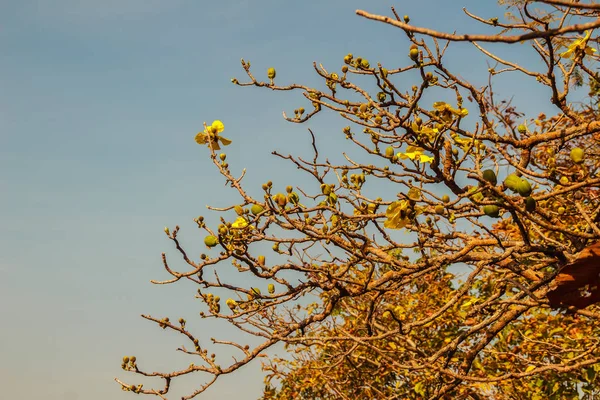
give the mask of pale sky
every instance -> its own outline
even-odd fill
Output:
[[[0,0],[0,320],[0,384],[3,398],[14,400],[96,400],[133,398],[114,381],[115,376],[132,383],[151,383],[119,369],[123,355],[135,355],[144,370],[169,371],[183,368],[193,361],[174,350],[186,342],[177,334],[163,330],[138,316],[143,313],[175,319],[183,316],[207,343],[211,336],[245,341],[245,337],[225,326],[199,319],[200,304],[194,298],[195,288],[188,284],[157,286],[148,281],[167,278],[159,256],[164,250],[176,266],[177,254],[162,228],[180,224],[182,242],[196,255],[205,248],[192,219],[203,214],[209,223],[217,224],[217,216],[208,214],[205,205],[229,206],[235,193],[226,188],[210,162],[207,150],[192,140],[204,122],[220,119],[226,124],[223,135],[235,141],[226,151],[233,172],[248,168],[247,186],[260,196],[260,184],[270,179],[278,186],[301,185],[305,178],[289,165],[269,154],[273,150],[307,156],[311,147],[306,128],[313,128],[323,153],[339,155],[345,121],[329,112],[302,126],[284,122],[280,112],[310,106],[299,93],[281,93],[233,86],[230,78],[244,79],[239,59],[250,60],[255,74],[265,80],[267,67],[276,67],[278,84],[296,82],[324,87],[311,68],[314,60],[333,71],[342,67],[344,55],[350,52],[391,68],[408,65],[408,41],[400,30],[355,16],[355,9],[390,15],[389,6],[411,16],[412,23],[447,31],[490,32],[473,24],[461,11],[462,6],[485,17],[502,16],[492,0],[434,1],[307,0],[303,1],[259,0],[249,1],[135,0]],[[198,399],[258,398],[264,385],[258,361],[225,378]],[[448,52],[446,64],[481,86],[486,83],[486,63],[465,44],[455,44]],[[534,117],[548,102],[549,92],[522,91],[519,81],[506,78],[496,91],[506,97],[516,95],[514,102]],[[191,392],[203,379],[199,376],[175,381],[170,400]],[[532,57],[526,46],[503,48],[491,46],[513,60],[528,63]]]

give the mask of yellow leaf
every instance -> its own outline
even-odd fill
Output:
[[[533,365],[531,365],[527,367],[525,371],[527,373],[533,371],[536,367]]]

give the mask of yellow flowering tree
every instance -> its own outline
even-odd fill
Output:
[[[211,209],[220,214],[221,224],[212,227],[200,216],[193,221],[205,235],[206,251],[197,259],[190,258],[179,242],[180,227],[164,231],[186,263],[180,271],[163,255],[164,267],[173,278],[158,284],[174,284],[183,280],[198,284],[197,297],[204,306],[199,317],[221,320],[254,339],[254,346],[205,336],[186,327],[186,320],[142,315],[162,328],[178,332],[186,343],[179,350],[190,357],[190,366],[171,372],[150,372],[142,357],[125,356],[121,368],[132,373],[164,379],[164,385],[151,388],[117,378],[123,390],[166,398],[177,377],[196,373],[207,380],[184,400],[203,394],[217,379],[261,357],[265,374],[264,399],[591,399],[600,395],[600,176],[599,75],[595,72],[600,8],[596,4],[565,0],[500,0],[510,9],[502,18],[485,18],[465,11],[469,17],[497,31],[492,35],[448,33],[411,25],[408,16],[381,16],[358,10],[359,16],[394,26],[406,35],[406,58],[397,65],[383,65],[351,53],[330,69],[315,64],[315,72],[323,79],[323,88],[278,82],[275,69],[254,75],[248,62],[241,60],[247,78],[231,80],[238,86],[301,92],[308,103],[284,118],[293,123],[304,123],[323,111],[337,113],[342,118],[341,137],[371,158],[370,164],[351,160],[339,165],[322,158],[311,130],[314,157],[275,154],[309,175],[312,182],[299,187],[268,181],[259,188],[246,188],[230,169],[220,145],[243,146],[244,137],[233,133],[234,143],[221,136],[225,125],[217,119],[194,138],[211,157],[216,169],[239,196],[229,207]],[[526,119],[511,103],[494,97],[494,85],[499,76],[514,72],[548,89],[553,114]],[[476,86],[448,68],[441,59],[454,41],[468,42],[492,63],[485,88]],[[544,64],[539,72],[486,50],[486,42],[515,46],[523,41],[531,45]],[[591,89],[584,101],[571,101],[574,88],[586,85]],[[370,77],[377,87],[373,93],[358,86],[356,78]],[[278,344],[284,344],[284,353],[267,359],[261,356]],[[227,347],[237,354],[230,360],[218,358],[219,349]],[[418,77],[408,89],[404,76],[411,71]],[[222,272],[226,267],[235,272],[236,279]],[[269,254],[256,245],[267,243]]]

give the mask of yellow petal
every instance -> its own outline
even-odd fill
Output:
[[[232,228],[239,229],[240,229],[244,228],[248,226],[248,222],[242,217],[238,217],[232,224]]]
[[[433,106],[436,110],[441,111],[445,111],[449,106],[447,103],[443,102],[434,102]]]
[[[570,58],[571,54],[573,53],[573,49],[569,48],[568,50],[562,53],[560,53],[560,56],[563,58]]]
[[[219,136],[218,139],[224,146],[227,146],[231,144],[232,142],[232,141],[226,138]]]
[[[211,127],[216,128],[217,132],[218,133],[223,131],[224,129],[224,124],[219,120],[215,120],[211,125]]]
[[[460,108],[462,109],[458,110],[458,114],[456,114],[462,117],[464,117],[468,115],[468,110],[464,108]]]
[[[210,140],[209,143],[209,147],[213,147],[211,148],[215,150],[219,150],[222,148],[219,145],[218,140]]]
[[[420,162],[424,163],[431,162],[434,160],[434,157],[429,156],[421,154],[420,157]]]
[[[206,134],[202,132],[199,132],[195,137],[195,141],[199,144],[203,145],[207,143],[206,136]]]

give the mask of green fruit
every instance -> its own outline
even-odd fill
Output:
[[[449,203],[450,201],[450,199],[448,195],[443,195],[442,197],[442,201],[445,203]]]
[[[268,285],[268,291],[271,295],[272,294],[275,292],[275,288],[274,283],[273,285],[272,283]]]
[[[522,134],[526,133],[527,129],[525,125],[521,124],[519,126],[518,124],[517,131],[521,134]]]
[[[483,171],[483,179],[487,181],[493,185],[496,185],[497,183],[497,179],[496,175],[494,171],[490,169],[488,169]]]
[[[257,215],[259,214],[264,210],[263,207],[257,204],[255,204],[251,207],[251,211],[253,215]]]
[[[574,163],[582,163],[585,155],[584,150],[578,147],[577,148],[573,148],[570,153],[570,157]]]
[[[445,207],[443,205],[439,204],[435,206],[435,210],[436,214],[441,215],[443,215],[445,212]]]
[[[530,183],[526,180],[525,179],[521,179],[517,186],[517,191],[520,195],[524,197],[528,197],[531,194],[532,190]]]
[[[412,48],[409,53],[409,57],[414,61],[417,61],[419,56],[419,50],[416,48]]]
[[[511,174],[507,176],[507,177],[504,181],[504,185],[509,189],[515,192],[517,191],[517,187],[521,180],[521,178],[515,174]]]
[[[269,79],[274,79],[276,76],[276,70],[272,67],[267,70],[267,75]]]
[[[483,210],[484,214],[490,217],[496,218],[499,217],[499,207],[495,205],[485,205],[483,208]]]
[[[536,201],[531,197],[527,197],[525,200],[525,207],[527,211],[532,212],[536,209]]]
[[[206,236],[204,240],[205,245],[210,248],[215,246],[218,244],[218,240],[215,236],[211,235],[207,236]]]

